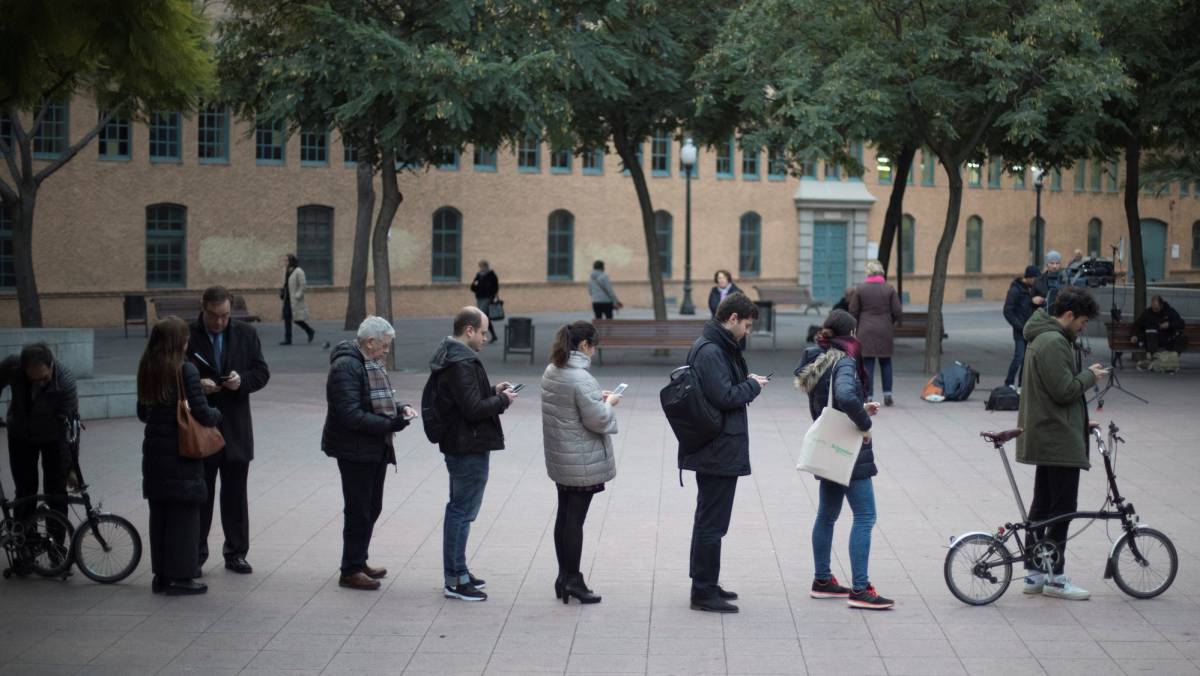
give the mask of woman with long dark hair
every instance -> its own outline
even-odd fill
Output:
[[[844,310],[832,310],[817,337],[817,346],[808,348],[795,372],[798,387],[808,393],[810,415],[815,421],[829,402],[831,388],[834,409],[847,415],[862,432],[863,442],[848,487],[820,477],[818,510],[811,535],[815,574],[810,594],[814,598],[847,598],[850,607],[878,610],[890,609],[895,603],[877,594],[869,579],[868,566],[872,531],[876,518],[875,502],[871,477],[877,474],[870,431],[872,424],[871,417],[879,411],[880,403],[865,401],[867,376],[863,361],[862,348],[856,337],[856,319]],[[831,573],[830,562],[834,528],[844,500],[854,513],[849,542],[849,553],[852,575],[852,588],[842,587]]]
[[[588,370],[596,347],[597,331],[592,323],[577,321],[562,327],[557,331],[551,353],[551,364],[546,368],[541,383],[542,418],[545,458],[548,475],[557,485],[558,508],[554,532],[555,547],[559,566],[559,575],[555,583],[555,594],[566,604],[572,596],[585,604],[601,602],[601,598],[587,587],[580,568],[583,538],[583,526],[593,495],[605,489],[605,482],[614,479],[616,471],[610,435],[618,432],[614,409],[621,396],[603,390]]]
[[[284,256],[286,266],[284,286],[280,290],[280,296],[283,301],[283,319],[285,326],[285,336],[281,345],[292,345],[292,324],[294,323],[306,332],[309,344],[314,340],[315,330],[308,324],[309,314],[305,296],[306,286],[306,276],[304,271],[299,265],[298,257],[289,253]]]
[[[203,460],[180,457],[177,411],[181,386],[196,422],[209,427],[218,427],[222,414],[207,403],[196,367],[185,359],[189,330],[187,323],[175,316],[169,316],[154,325],[139,364],[137,374],[137,417],[146,424],[142,450],[143,494],[149,505],[149,537],[153,592],[171,595],[200,594],[207,592],[207,586],[193,580],[200,575],[199,548],[201,509],[207,497]]]

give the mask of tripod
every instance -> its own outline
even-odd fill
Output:
[[[1137,395],[1123,386],[1117,374],[1117,367],[1122,364],[1121,350],[1115,344],[1111,352],[1108,379],[1102,389],[1097,382],[1095,395],[1087,402],[1097,401],[1097,411],[1102,411],[1104,406],[1104,397],[1110,390],[1115,389],[1145,404],[1149,404],[1148,400]],[[1114,278],[1112,285],[1110,315],[1114,324],[1120,324],[1122,310],[1117,306],[1115,296],[1116,286]],[[1115,263],[1119,246],[1115,244],[1110,246],[1113,256],[1115,274]]]

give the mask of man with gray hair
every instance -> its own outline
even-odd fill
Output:
[[[1050,309],[1060,289],[1065,285],[1063,281],[1062,258],[1061,254],[1054,249],[1045,254],[1045,268],[1035,283],[1033,291],[1034,295],[1033,302],[1036,308]]]
[[[396,464],[392,435],[405,427],[417,414],[412,407],[397,402],[383,363],[393,344],[395,332],[388,320],[369,315],[358,328],[356,341],[342,341],[333,349],[326,389],[327,415],[322,436],[322,451],[336,459],[341,477],[344,505],[343,552],[338,585],[352,589],[373,590],[381,587],[379,580],[387,575],[386,568],[373,568],[367,564],[369,546],[374,526],[382,510],[382,497],[387,463]]]

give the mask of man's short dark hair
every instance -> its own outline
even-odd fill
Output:
[[[477,308],[471,307],[464,307],[456,316],[453,323],[453,335],[460,336],[464,334],[467,327],[472,327],[479,331],[482,327],[484,316],[482,312]]]
[[[596,260],[593,265],[593,270],[605,270],[605,265],[602,260]]]
[[[216,285],[207,288],[204,292],[202,298],[202,304],[205,308],[211,304],[220,304],[226,301],[231,301],[232,297],[231,293],[223,286]]]
[[[726,322],[733,314],[737,314],[740,319],[757,319],[759,315],[758,306],[742,293],[731,293],[719,305],[716,312],[716,319],[721,322]]]
[[[23,346],[20,353],[19,362],[21,369],[24,370],[35,364],[43,365],[47,367],[53,367],[54,361],[53,353],[50,347],[44,342],[38,342]]]
[[[1056,317],[1061,317],[1071,311],[1075,317],[1082,317],[1095,318],[1099,313],[1099,307],[1095,299],[1084,287],[1071,286],[1059,291],[1050,309],[1051,314]]]

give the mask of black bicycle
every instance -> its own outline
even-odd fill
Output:
[[[980,434],[999,452],[1022,518],[1020,523],[1007,523],[994,533],[972,532],[953,538],[944,565],[944,578],[952,594],[962,602],[972,605],[987,605],[1003,596],[1012,581],[1014,563],[1032,561],[1038,570],[1050,574],[1062,555],[1059,543],[1047,537],[1027,546],[1020,534],[1070,519],[1119,520],[1123,531],[1113,543],[1106,565],[1104,578],[1113,580],[1124,593],[1136,598],[1147,599],[1160,595],[1172,585],[1178,570],[1178,555],[1172,542],[1165,534],[1141,524],[1132,504],[1126,502],[1118,490],[1115,471],[1116,446],[1125,440],[1118,436],[1119,427],[1109,422],[1107,444],[1097,427],[1092,432],[1105,466],[1108,488],[1106,500],[1098,511],[1078,511],[1035,522],[1029,520],[1007,457],[1004,451],[1004,444],[1020,435],[1023,430],[1017,429],[997,433],[987,432]],[[1006,545],[1010,540],[1015,542],[1018,554],[1014,556]]]

